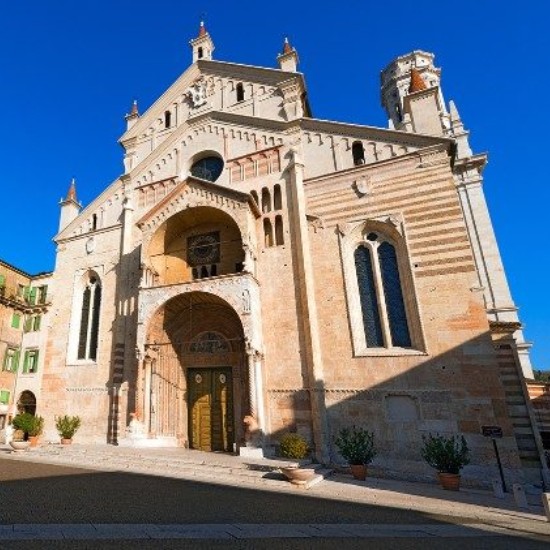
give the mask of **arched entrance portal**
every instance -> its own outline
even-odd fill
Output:
[[[33,392],[26,390],[21,393],[17,402],[17,409],[18,413],[29,413],[35,416],[36,408],[36,398]]]
[[[247,374],[242,325],[236,312],[222,299],[206,292],[192,292],[177,296],[167,301],[155,314],[150,324],[145,349],[145,374],[143,385],[145,427],[153,437],[175,437],[179,444],[206,451],[231,451],[241,436],[240,422],[236,422],[248,407]]]

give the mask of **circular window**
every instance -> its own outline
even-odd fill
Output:
[[[221,158],[213,156],[208,156],[196,161],[192,166],[190,171],[192,176],[205,180],[213,182],[219,178],[223,169],[223,161]]]
[[[376,241],[378,239],[378,235],[376,233],[372,232],[371,232],[367,235],[366,239],[373,242]]]

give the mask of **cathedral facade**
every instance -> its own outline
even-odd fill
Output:
[[[210,451],[237,451],[245,445],[245,416],[259,427],[264,453],[273,451],[281,434],[295,430],[307,439],[316,458],[325,463],[342,462],[332,441],[342,427],[361,424],[374,432],[381,470],[412,479],[429,471],[419,455],[423,433],[464,434],[472,451],[472,461],[463,474],[474,482],[498,477],[492,442],[482,434],[483,426],[500,426],[503,436],[498,443],[505,472],[510,480],[538,480],[542,476],[541,447],[526,394],[524,376],[531,376],[528,349],[507,283],[483,193],[481,176],[487,157],[471,152],[466,131],[454,103],[445,103],[433,54],[417,50],[394,60],[381,74],[381,99],[390,121],[388,129],[313,119],[296,51],[286,41],[276,69],[215,61],[213,40],[203,25],[191,44],[193,63],[154,104],[141,115],[135,103],[127,117],[127,130],[119,140],[124,149],[124,173],[83,209],[78,202],[74,182],[61,206],[56,265],[49,284],[49,309],[36,411],[46,418],[46,437],[55,439],[54,417],[65,413],[82,417],[79,442],[183,446]]]

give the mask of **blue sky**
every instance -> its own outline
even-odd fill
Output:
[[[4,129],[0,134],[3,194],[0,209],[4,229],[0,245],[0,257],[32,273],[54,269],[54,246],[51,240],[57,230],[59,198],[65,195],[71,177],[76,176],[79,198],[85,205],[122,172],[122,148],[116,143],[124,128],[123,118],[135,96],[143,112],[191,63],[188,41],[196,35],[202,12],[216,46],[215,59],[272,67],[286,34],[300,55],[300,70],[305,73],[313,114],[317,117],[386,127],[387,122],[379,100],[379,72],[396,56],[418,48],[436,53],[436,64],[443,68],[442,85],[446,100],[454,99],[470,134],[474,152],[489,152],[489,164],[485,172],[485,190],[509,281],[529,340],[535,341],[532,357],[535,368],[550,369],[548,273],[550,269],[548,207],[550,195],[546,164],[548,157],[548,107],[550,35],[546,28],[550,7],[542,0],[516,4],[485,0],[453,2],[397,0],[391,3],[358,1],[265,3],[243,0],[236,2],[209,1],[143,0],[30,0],[3,2],[0,24],[0,104],[3,108]]]

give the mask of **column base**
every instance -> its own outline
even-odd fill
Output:
[[[262,448],[258,447],[253,447],[241,446],[239,449],[239,456],[245,457],[248,458],[264,458],[264,453]]]

